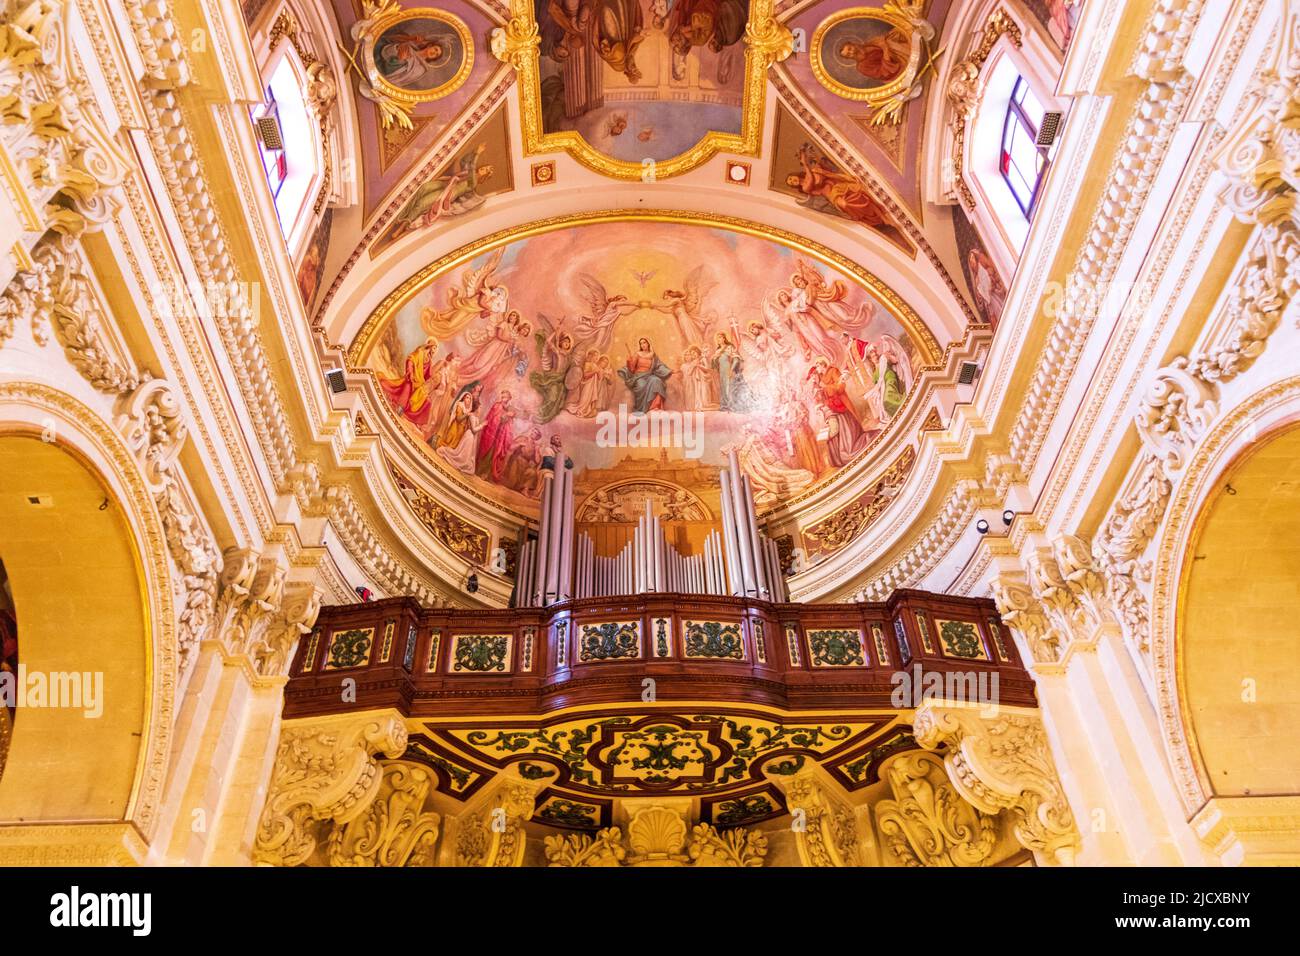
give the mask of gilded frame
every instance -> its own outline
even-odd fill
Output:
[[[530,156],[563,151],[594,172],[619,180],[644,181],[647,177],[647,165],[612,158],[589,144],[578,131],[545,132],[542,126],[540,73],[539,30],[532,0],[510,0],[511,17],[506,26],[493,31],[490,46],[495,57],[514,66],[517,73],[524,156]],[[655,179],[674,177],[696,169],[721,152],[756,157],[760,155],[764,116],[767,70],[771,64],[785,59],[793,50],[793,37],[789,30],[775,21],[773,0],[752,0],[745,35],[745,74],[739,134],[710,131],[686,151],[668,159],[653,162],[651,176]]]
[[[890,9],[867,7],[852,7],[833,13],[820,23],[814,32],[809,47],[809,63],[815,78],[826,89],[842,98],[878,106],[906,91],[912,86],[922,61],[924,41],[917,42],[917,33],[908,18]],[[887,23],[907,33],[911,44],[911,51],[908,63],[895,79],[886,84],[866,90],[845,86],[829,74],[822,60],[821,45],[828,31],[840,23],[853,18],[867,18]]]
[[[377,19],[363,37],[360,52],[367,80],[377,93],[408,108],[447,96],[459,89],[468,79],[474,65],[474,51],[473,38],[467,24],[452,13],[434,7],[419,7],[406,9],[398,9]],[[456,33],[462,45],[463,55],[461,66],[451,79],[431,90],[413,91],[391,84],[380,75],[374,61],[374,48],[377,41],[389,28],[412,19],[433,19],[444,23]]]

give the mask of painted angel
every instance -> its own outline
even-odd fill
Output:
[[[629,302],[626,296],[620,295],[609,296],[604,286],[590,274],[582,273],[578,277],[582,287],[580,294],[587,304],[587,314],[578,319],[574,328],[574,336],[577,342],[606,352],[611,342],[614,326],[618,319],[640,308],[638,304]]]
[[[467,267],[461,274],[459,288],[453,286],[447,293],[448,308],[440,310],[432,302],[420,312],[420,323],[426,334],[444,341],[449,340],[476,319],[493,320],[505,316],[509,300],[508,289],[494,280],[504,252],[503,247],[493,252],[480,268]]]
[[[664,303],[652,306],[655,310],[666,313],[672,316],[684,341],[690,342],[707,340],[708,331],[716,320],[716,313],[702,314],[702,307],[705,298],[717,284],[712,278],[704,265],[698,265],[687,275],[682,290],[668,289],[663,292]]]
[[[538,314],[537,318],[542,330],[534,333],[535,347],[540,367],[529,374],[529,382],[542,401],[535,417],[539,423],[548,423],[566,409],[569,389],[567,381],[574,368],[574,337],[567,327],[567,322],[563,319],[555,323],[543,314]]]

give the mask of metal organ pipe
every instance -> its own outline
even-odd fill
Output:
[[[748,475],[737,474],[740,479],[743,504],[755,566],[757,597],[770,600],[770,589],[763,552],[763,538],[758,532],[752,486]]]

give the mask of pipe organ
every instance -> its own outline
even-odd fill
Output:
[[[788,593],[775,542],[759,531],[752,489],[733,452],[722,474],[722,531],[714,530],[706,537],[702,553],[683,554],[667,542],[664,527],[647,499],[630,541],[616,555],[596,555],[593,540],[584,533],[575,533],[572,461],[544,463],[540,524],[537,536],[524,543],[519,552],[514,602],[517,607],[542,607],[576,598],[604,597],[661,593],[704,594],[745,597],[776,602],[788,601]]]

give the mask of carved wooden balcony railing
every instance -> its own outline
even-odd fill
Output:
[[[285,717],[299,717],[392,706],[407,717],[544,714],[578,705],[683,701],[746,703],[793,710],[900,709],[898,672],[907,672],[906,689],[996,687],[996,703],[1036,707],[1033,684],[992,601],[901,590],[884,603],[819,605],[779,604],[730,597],[663,594],[577,600],[548,607],[482,611],[424,610],[408,598],[322,609],[314,631],[299,644],[286,691]]]

